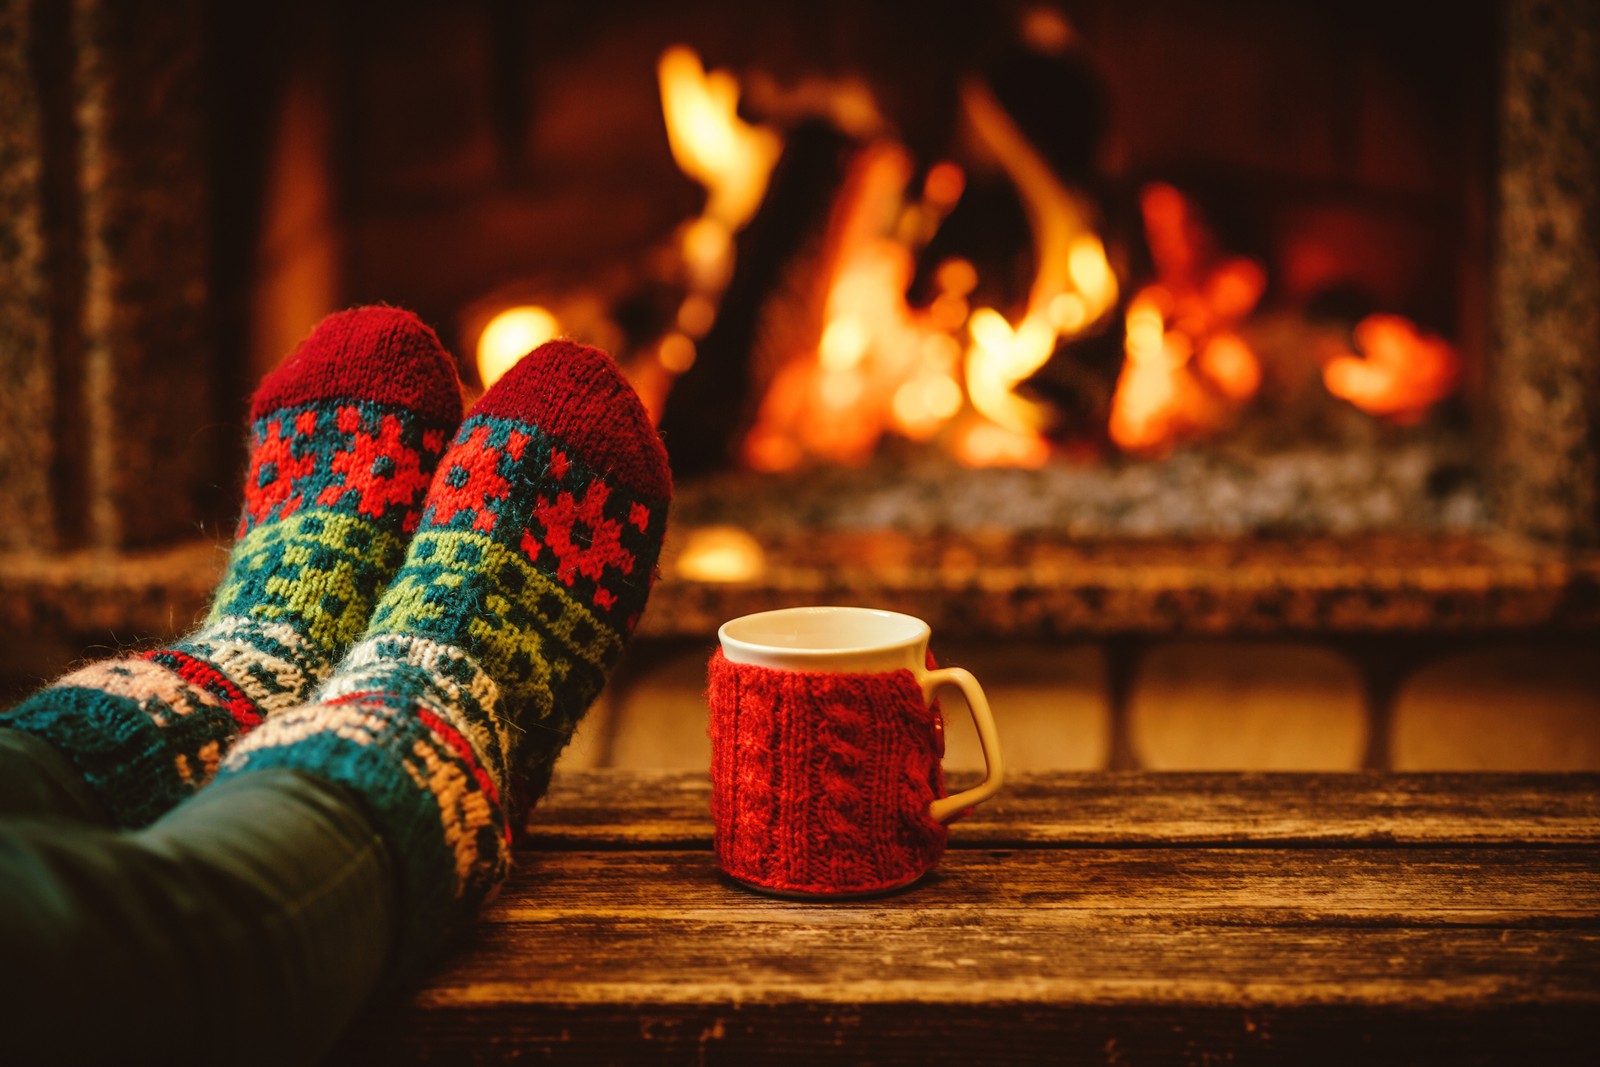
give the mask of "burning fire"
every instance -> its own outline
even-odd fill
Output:
[[[744,447],[745,462],[759,470],[786,470],[812,459],[853,465],[868,459],[886,432],[917,441],[939,441],[967,465],[1041,465],[1051,456],[1052,407],[1019,391],[1067,342],[1103,324],[1117,310],[1123,291],[1086,199],[1061,180],[985,85],[974,80],[961,86],[961,106],[973,142],[1009,177],[1025,209],[1037,264],[1025,305],[1015,317],[971,301],[980,279],[972,262],[947,259],[934,274],[936,294],[926,307],[912,307],[906,299],[918,256],[963,194],[966,176],[954,162],[938,163],[915,189],[915,160],[875,122],[850,130],[860,145],[827,225],[811,318],[791,336],[793,352],[775,374]],[[1234,425],[1262,388],[1264,362],[1244,329],[1268,287],[1266,270],[1253,259],[1225,252],[1191,200],[1171,184],[1153,183],[1141,192],[1140,207],[1154,274],[1122,305],[1124,360],[1111,401],[1107,435],[1123,451],[1156,456]],[[706,205],[676,236],[688,289],[673,329],[659,341],[638,388],[655,411],[675,376],[694,364],[696,343],[710,328],[734,267],[734,238],[759,208],[784,141],[778,133],[738,117],[739,84],[728,72],[708,71],[690,49],[676,46],[662,55],[657,72],[673,158],[708,191]],[[1377,416],[1412,421],[1454,389],[1459,365],[1453,348],[1396,315],[1368,317],[1355,329],[1356,353],[1340,353],[1323,367],[1327,391]],[[811,87],[799,96],[814,102],[846,90]],[[875,109],[852,96],[851,114]]]
[[[969,265],[950,264],[938,273],[941,295],[926,312],[911,309],[904,298],[915,266],[912,248],[901,236],[914,215],[947,211],[960,191],[962,177],[953,167],[935,167],[925,180],[921,202],[908,206],[905,199],[914,166],[908,152],[896,143],[884,141],[866,147],[854,160],[828,230],[822,321],[815,349],[792,360],[779,372],[745,444],[746,461],[759,470],[792,468],[808,456],[846,464],[864,462],[886,429],[914,439],[927,440],[963,406],[956,372],[961,350],[950,333],[966,317],[965,296],[976,279]]]
[[[1015,325],[994,308],[971,309],[968,298],[979,280],[971,263],[957,259],[943,263],[934,278],[939,291],[926,309],[913,309],[905,301],[917,250],[956,203],[965,185],[961,170],[948,162],[930,168],[919,199],[907,198],[913,164],[905,148],[889,141],[869,145],[856,159],[830,226],[823,320],[815,352],[795,359],[777,376],[746,445],[746,461],[759,470],[787,469],[812,456],[842,463],[862,463],[886,430],[914,440],[932,440],[970,404],[974,414],[951,440],[958,458],[973,465],[1041,465],[1051,450],[1040,433],[1049,423],[1049,409],[1019,395],[1015,388],[1048,360],[1060,339],[1084,331],[1114,306],[1119,288],[1099,237],[1087,226],[1088,206],[1060,183],[986,89],[973,83],[963,92],[968,115],[981,138],[1022,192],[1040,262],[1025,312]]]
[[[1353,329],[1354,341],[1366,358],[1347,353],[1330,360],[1322,370],[1327,391],[1372,414],[1403,423],[1417,422],[1431,406],[1453,393],[1459,374],[1459,360],[1451,344],[1437,337],[1420,332],[1415,325],[1401,316],[1380,314],[1366,317]]]
[[[988,89],[974,81],[962,86],[963,110],[978,138],[1012,179],[1022,198],[1031,229],[1038,265],[1025,312],[1015,325],[993,308],[980,308],[972,313],[965,369],[967,392],[976,411],[994,424],[1019,436],[1036,438],[1037,446],[1022,453],[1039,459],[1049,451],[1037,434],[1049,424],[1049,409],[1016,393],[1016,387],[1042,367],[1055,350],[1059,339],[1077,334],[1100,319],[1116,302],[1119,287],[1100,239],[1088,225],[1089,210],[1081,198],[1065,187],[1021,133]]]
[[[738,115],[740,89],[736,78],[727,71],[708,71],[692,49],[678,45],[665,50],[658,61],[657,74],[669,146],[680,169],[707,189],[707,201],[700,215],[680,228],[677,240],[688,283],[688,294],[678,312],[676,328],[657,345],[655,365],[639,369],[631,376],[650,410],[657,414],[673,379],[694,365],[696,343],[714,324],[718,299],[731,278],[734,265],[734,238],[759,208],[782,147],[782,139],[770,129],[744,122]]]
[[[1141,208],[1157,281],[1142,288],[1129,303],[1125,317],[1125,363],[1114,394],[1108,432],[1116,445],[1131,452],[1158,453],[1189,437],[1207,434],[1227,425],[1260,388],[1261,372],[1258,356],[1237,330],[1257,305],[1266,283],[1265,270],[1251,259],[1219,255],[1214,240],[1187,199],[1173,186],[1156,182],[1142,191]]]

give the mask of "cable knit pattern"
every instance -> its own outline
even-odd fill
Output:
[[[511,834],[546,787],[556,758],[599,691],[646,604],[664,531],[671,489],[666,454],[639,401],[607,354],[562,340],[538,348],[495,384],[470,412],[438,468],[402,566],[374,610],[370,627],[309,706],[274,717],[235,748],[220,773],[225,777],[264,767],[296,768],[344,784],[356,794],[401,863],[403,916],[398,969],[414,973],[452,931],[471,917],[506,876]]]
[[[718,650],[709,666],[715,846],[721,868],[741,881],[780,892],[831,894],[873,893],[906,884],[930,869],[944,853],[947,827],[928,816],[929,805],[943,793],[937,708],[924,705],[921,688],[909,670],[861,675],[786,671],[728,661]]]
[[[212,778],[230,744],[269,715],[302,703],[367,625],[374,603],[403,559],[405,537],[420,521],[422,500],[446,442],[460,420],[460,395],[453,362],[431,330],[406,311],[365,307],[327,317],[281,366],[268,375],[253,397],[250,458],[236,543],[203,628],[168,648],[88,667],[68,675],[0,718],[0,725],[36,734],[65,753],[120,826],[146,826]]]

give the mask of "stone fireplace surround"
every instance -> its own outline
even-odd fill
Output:
[[[671,542],[638,648],[576,758],[602,763],[622,760],[649,702],[693,704],[694,669],[719,621],[753,609],[834,601],[876,604],[927,616],[940,637],[999,663],[997,648],[1025,649],[1095,690],[1094,766],[1163,765],[1162,744],[1139,732],[1153,719],[1152,672],[1182,679],[1185,654],[1261,661],[1313,645],[1350,661],[1360,731],[1335,766],[1395,766],[1395,702],[1422,663],[1521,645],[1581,648],[1600,631],[1600,454],[1600,19],[1581,0],[1506,0],[1500,19],[1500,91],[1492,312],[1492,407],[1484,473],[1493,497],[1494,529],[1469,536],[1079,543],[1041,535],[988,537],[839,533],[766,542],[759,576],[726,584],[685,577]],[[237,457],[231,407],[249,385],[212,353],[233,312],[209,296],[206,128],[200,97],[208,67],[205,3],[162,5],[160,17],[137,17],[110,0],[57,5],[38,0],[0,0],[0,318],[0,673],[13,693],[84,654],[179,633],[199,614],[224,558],[226,533],[202,529]]]

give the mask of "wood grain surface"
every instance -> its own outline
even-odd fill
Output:
[[[1587,1062],[1600,1009],[1600,775],[1079,774],[1024,777],[952,830],[952,850],[922,882],[887,897],[798,902],[757,895],[719,874],[709,845],[708,784],[701,775],[591,772],[561,777],[533,818],[530,846],[471,940],[410,1000],[378,1007],[356,1027],[340,1054],[402,1062],[875,1063]]]
[[[1504,844],[1549,846],[1600,845],[1600,774],[1272,773],[1087,772],[1009,775],[1001,795],[953,825],[950,847],[1217,844],[1249,846]],[[710,846],[709,780],[700,772],[589,772],[560,774],[530,819],[530,848]],[[953,775],[949,789],[964,788],[968,781]]]

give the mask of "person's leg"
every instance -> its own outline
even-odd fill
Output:
[[[79,773],[59,750],[31,734],[0,728],[0,818],[11,816],[67,818],[99,826],[111,827],[112,820]]]
[[[232,741],[273,713],[303,703],[365,627],[373,604],[399,564],[438,457],[460,418],[460,395],[453,362],[428,328],[408,312],[376,306],[329,316],[261,386],[252,401],[252,445],[243,516],[227,570],[203,628],[168,648],[90,665],[59,680],[0,717],[0,727],[25,732],[51,744],[73,765],[102,809],[121,827],[145,826],[208,782]]]
[[[442,461],[400,573],[378,603],[370,628],[310,705],[276,715],[232,750],[218,781],[240,781],[271,767],[294,768],[344,784],[355,793],[396,857],[402,919],[397,965],[414,974],[475,911],[506,875],[510,837],[547,784],[554,759],[599,691],[645,605],[664,531],[671,487],[665,452],[636,395],[604,352],[558,340],[525,357],[474,406]]]
[[[397,925],[396,876],[388,849],[347,789],[293,770],[244,775],[206,789],[143,831],[119,832],[62,819],[0,820],[0,1047],[10,1062],[303,1063],[323,1053],[386,977]]]

